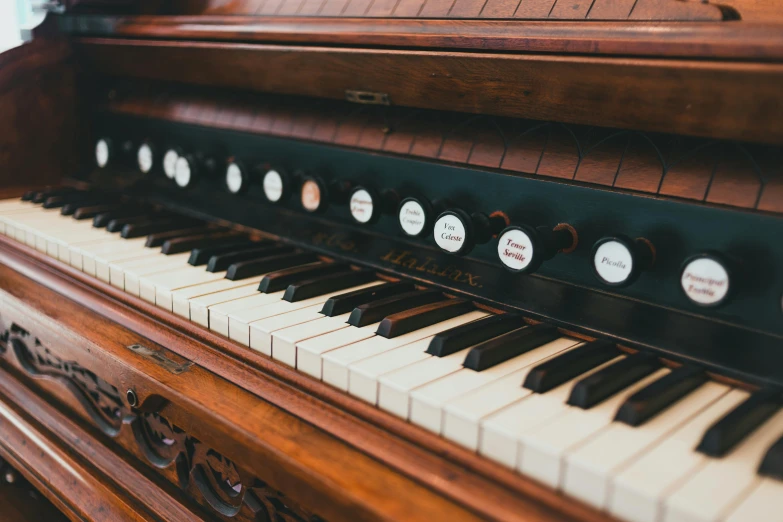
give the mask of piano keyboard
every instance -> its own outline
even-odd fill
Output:
[[[51,189],[0,202],[0,232],[107,283],[212,330],[536,480],[625,520],[650,522],[783,520],[783,418],[779,390],[748,391],[709,380],[702,369],[689,366],[670,369],[649,353],[625,353],[607,341],[584,342],[561,334],[556,328],[543,324],[531,325],[515,314],[494,315],[475,308],[471,303],[408,283],[384,281],[371,271],[324,260],[311,253],[269,240],[255,240],[244,234],[109,195],[70,189]]]

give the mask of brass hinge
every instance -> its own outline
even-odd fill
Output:
[[[386,93],[381,93],[365,91],[350,90],[346,90],[345,93],[346,100],[353,103],[377,105],[390,105],[389,95]]]

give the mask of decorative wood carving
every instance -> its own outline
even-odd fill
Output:
[[[66,361],[54,354],[37,339],[32,337],[27,331],[13,323],[3,336],[8,341],[8,345],[23,369],[30,375],[36,378],[47,378],[58,382],[68,390],[76,398],[98,427],[107,435],[114,436],[119,432],[123,422],[132,415],[125,405],[117,389],[91,371],[74,362]]]
[[[736,9],[713,2],[699,2],[684,0],[441,0],[243,0],[228,2],[224,0],[209,0],[205,2],[193,2],[189,0],[174,0],[170,11],[179,14],[278,16],[301,17],[405,18],[454,19],[520,19],[543,20],[595,20],[716,21],[740,18]]]
[[[217,515],[234,520],[253,522],[302,522],[316,518],[248,471],[241,468],[218,451],[206,445],[156,413],[143,413],[131,411],[124,403],[117,388],[75,362],[65,361],[19,325],[13,323],[0,337],[3,342],[0,355],[12,353],[22,369],[33,378],[46,378],[57,382],[71,392],[101,431],[126,446],[130,440],[137,450],[166,477],[196,500],[211,507]],[[126,435],[123,429],[130,430],[132,436]]]
[[[146,87],[117,91],[103,109],[113,112],[268,135],[310,140],[324,143],[515,172],[668,197],[770,212],[783,212],[783,150],[779,147],[547,122],[389,107],[358,106],[346,103],[227,93],[220,95],[213,90],[203,93],[195,89],[166,90]]]
[[[158,414],[141,414],[132,423],[135,440],[148,460],[159,468],[174,468],[179,486],[186,490],[196,489],[214,510],[224,516],[234,519],[258,522],[296,522],[313,519],[303,510],[294,504],[281,493],[272,489],[268,484],[250,476],[235,465],[232,461],[170,423]]]

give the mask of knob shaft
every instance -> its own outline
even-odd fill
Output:
[[[571,248],[576,240],[569,228],[560,228],[554,229],[544,226],[534,227],[527,225],[509,226],[499,234],[498,243],[498,256],[505,267],[512,272],[531,273],[537,270],[541,264],[555,256],[558,252]]]
[[[356,222],[362,224],[372,224],[378,221],[381,215],[388,213],[397,206],[398,199],[396,195],[393,191],[384,191],[380,192],[368,187],[360,186],[353,189],[349,202],[349,206],[351,215]]]
[[[192,187],[197,181],[199,174],[199,168],[195,159],[192,155],[186,154],[177,158],[175,165],[175,174],[174,179],[176,184],[183,189]]]
[[[655,257],[655,251],[653,245],[647,240],[643,238],[632,239],[624,235],[618,235],[609,237],[605,237],[596,242],[592,251],[594,273],[599,280],[607,286],[622,287],[632,284],[642,272],[653,265]]]
[[[147,174],[151,172],[154,166],[155,152],[153,146],[148,142],[144,142],[138,147],[136,156],[138,169],[144,174]]]
[[[728,259],[716,252],[703,252],[690,257],[683,264],[680,276],[681,288],[687,298],[693,303],[702,307],[717,307],[727,302],[733,290],[731,282],[732,274],[732,265]]]
[[[291,189],[293,182],[292,177],[283,168],[266,166],[262,168],[262,187],[265,198],[271,203],[275,204],[284,202],[290,197]]]
[[[482,244],[488,242],[491,237],[502,229],[507,224],[502,216],[488,216],[482,213],[476,213],[470,214],[460,209],[453,208],[441,213],[435,222],[433,232],[436,244],[444,251],[458,255],[465,255],[471,251],[476,244]]]
[[[227,165],[225,175],[225,186],[229,193],[234,194],[239,194],[247,191],[249,184],[249,177],[242,163],[237,160],[231,159]]]

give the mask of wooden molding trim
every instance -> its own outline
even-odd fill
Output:
[[[323,430],[396,470],[445,496],[493,519],[555,520],[562,516],[585,521],[607,521],[609,517],[425,431],[299,373],[249,349],[135,298],[6,238],[0,236],[0,261],[10,269],[99,313],[106,318],[189,360],[196,360],[200,366]],[[482,491],[480,498],[474,494]]]
[[[272,17],[233,15],[166,16],[144,15],[137,16],[71,15],[58,19],[61,30],[74,35],[89,33],[96,36],[177,40],[295,43],[314,45],[376,46],[390,48],[445,49],[468,49],[486,51],[507,51],[564,54],[623,56],[651,56],[676,58],[739,59],[766,61],[783,59],[783,35],[778,24],[762,22],[722,23],[688,22],[628,22],[620,24],[606,21],[577,22],[560,20],[544,21],[525,20],[467,19],[463,20],[390,18],[381,21],[366,18]]]
[[[313,141],[333,145],[544,177],[643,194],[774,213],[783,213],[783,149],[778,147],[556,123],[410,109],[352,105],[348,103],[209,91],[193,88],[113,82],[101,97],[103,110],[113,113],[168,120],[209,127]]]

